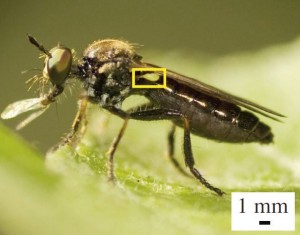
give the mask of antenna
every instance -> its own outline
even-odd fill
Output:
[[[41,51],[45,54],[50,58],[52,57],[51,53],[46,49],[45,49],[43,45],[38,42],[34,37],[27,33],[27,35],[29,42],[35,46]]]

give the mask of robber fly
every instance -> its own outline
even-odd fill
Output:
[[[144,88],[134,89],[132,85],[132,68],[160,68],[160,67],[143,61],[141,56],[136,53],[133,45],[125,41],[110,39],[95,41],[84,50],[82,59],[74,61],[74,56],[69,48],[59,45],[49,50],[45,49],[34,37],[28,35],[29,42],[45,54],[45,66],[41,78],[44,83],[51,83],[52,87],[47,94],[43,94],[40,98],[29,99],[18,101],[8,106],[0,116],[4,119],[9,119],[28,111],[37,110],[17,127],[21,128],[40,115],[50,106],[63,91],[69,79],[76,79],[82,82],[84,92],[80,98],[79,107],[70,132],[61,144],[71,143],[77,133],[84,129],[86,112],[88,103],[96,104],[125,121],[118,135],[113,142],[109,151],[109,178],[114,179],[113,164],[114,154],[126,128],[129,119],[145,121],[162,120],[170,120],[173,124],[168,136],[169,150],[170,159],[179,170],[184,172],[174,157],[174,134],[176,126],[182,127],[184,131],[183,144],[185,163],[191,174],[206,187],[219,195],[224,195],[223,191],[209,183],[194,166],[195,164],[191,146],[190,133],[221,142],[240,143],[258,142],[262,144],[272,143],[273,137],[270,127],[263,123],[252,113],[240,109],[244,108],[275,120],[283,115],[257,104],[230,94],[196,80],[169,70],[166,71],[167,83],[166,87],[159,89]],[[137,72],[135,83],[151,85],[161,84],[163,77],[162,72]],[[122,110],[122,102],[131,95],[140,95],[146,97],[149,102],[136,108],[132,108],[128,110]]]

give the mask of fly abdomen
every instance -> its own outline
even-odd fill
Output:
[[[214,113],[215,118],[211,119],[215,126],[215,131],[218,132],[218,140],[226,142],[259,142],[265,144],[271,143],[273,139],[273,135],[270,128],[259,120],[255,115],[249,112],[245,111],[241,111],[239,107],[232,105],[237,108],[229,109],[225,112],[219,110],[215,110]]]
[[[208,112],[203,110],[194,109],[193,115],[190,117],[192,133],[222,142],[242,143],[245,142],[258,142],[266,144],[272,142],[273,136],[269,127],[260,121],[255,115],[251,113],[246,111],[242,111],[238,106],[230,103],[218,100],[219,101],[215,100],[215,102],[209,102],[210,104],[214,104],[215,107]]]
[[[259,142],[263,144],[267,144],[272,142],[273,140],[273,135],[271,131],[270,127],[259,121],[259,120],[256,116],[251,113],[246,111],[242,111],[237,119],[237,125],[240,129],[249,133],[247,139],[246,137],[245,142]]]

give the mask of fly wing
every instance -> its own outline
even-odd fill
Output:
[[[23,113],[30,111],[39,109],[47,107],[45,105],[41,104],[41,98],[31,98],[33,99],[28,99],[17,101],[7,106],[3,112],[1,114],[1,118],[4,119],[10,119],[15,117]]]
[[[37,111],[29,115],[27,118],[17,125],[16,129],[19,130],[26,126],[27,125],[46,111],[49,106],[50,105],[45,105],[41,104],[42,98],[31,98],[33,99],[28,99],[17,101],[7,106],[5,110],[1,113],[1,118],[4,119],[10,119],[15,117],[23,113],[30,111],[37,110]]]
[[[24,120],[16,126],[16,130],[19,130],[25,127],[26,126],[35,119],[41,115],[46,111],[49,106],[46,106],[46,108],[44,108],[35,112],[31,114]]]
[[[226,92],[209,85],[206,84],[195,79],[182,75],[179,74],[170,70],[167,70],[167,83],[169,78],[170,79],[171,79],[178,83],[180,83],[190,87],[203,93],[210,96],[218,98],[225,101],[230,102],[245,108],[277,121],[281,121],[277,118],[273,116],[281,117],[285,117],[285,116],[277,112],[248,100],[232,95]],[[145,67],[151,67],[158,68],[159,66],[147,63],[143,63]]]

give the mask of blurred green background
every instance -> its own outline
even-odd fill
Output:
[[[60,42],[76,50],[79,57],[85,47],[96,39],[111,38],[119,38],[143,45],[138,51],[146,60],[175,70],[184,74],[197,76],[197,72],[193,75],[186,66],[182,66],[182,61],[192,61],[193,65],[202,64],[214,64],[217,58],[221,58],[239,53],[249,53],[279,45],[283,45],[292,42],[300,36],[300,2],[295,0],[265,0],[241,1],[237,0],[221,1],[207,1],[195,0],[181,1],[175,0],[153,1],[138,0],[124,1],[101,0],[47,1],[14,1],[0,0],[0,25],[1,29],[0,60],[1,77],[0,82],[0,109],[3,110],[10,102],[38,96],[33,91],[27,92],[24,82],[35,73],[21,74],[21,71],[32,68],[41,68],[43,62],[37,59],[39,51],[27,42],[26,33],[28,32],[35,36],[45,47],[50,48]],[[41,117],[19,132],[23,136],[40,150],[45,151],[59,140],[62,135],[68,131],[76,109],[76,96],[79,92],[75,92],[71,97],[67,92],[68,98],[62,98],[60,104],[54,106]],[[3,122],[12,128],[25,116],[12,120]],[[237,94],[233,84],[228,91]],[[210,78],[199,77],[204,81],[210,83]],[[223,88],[222,83],[217,86]]]

